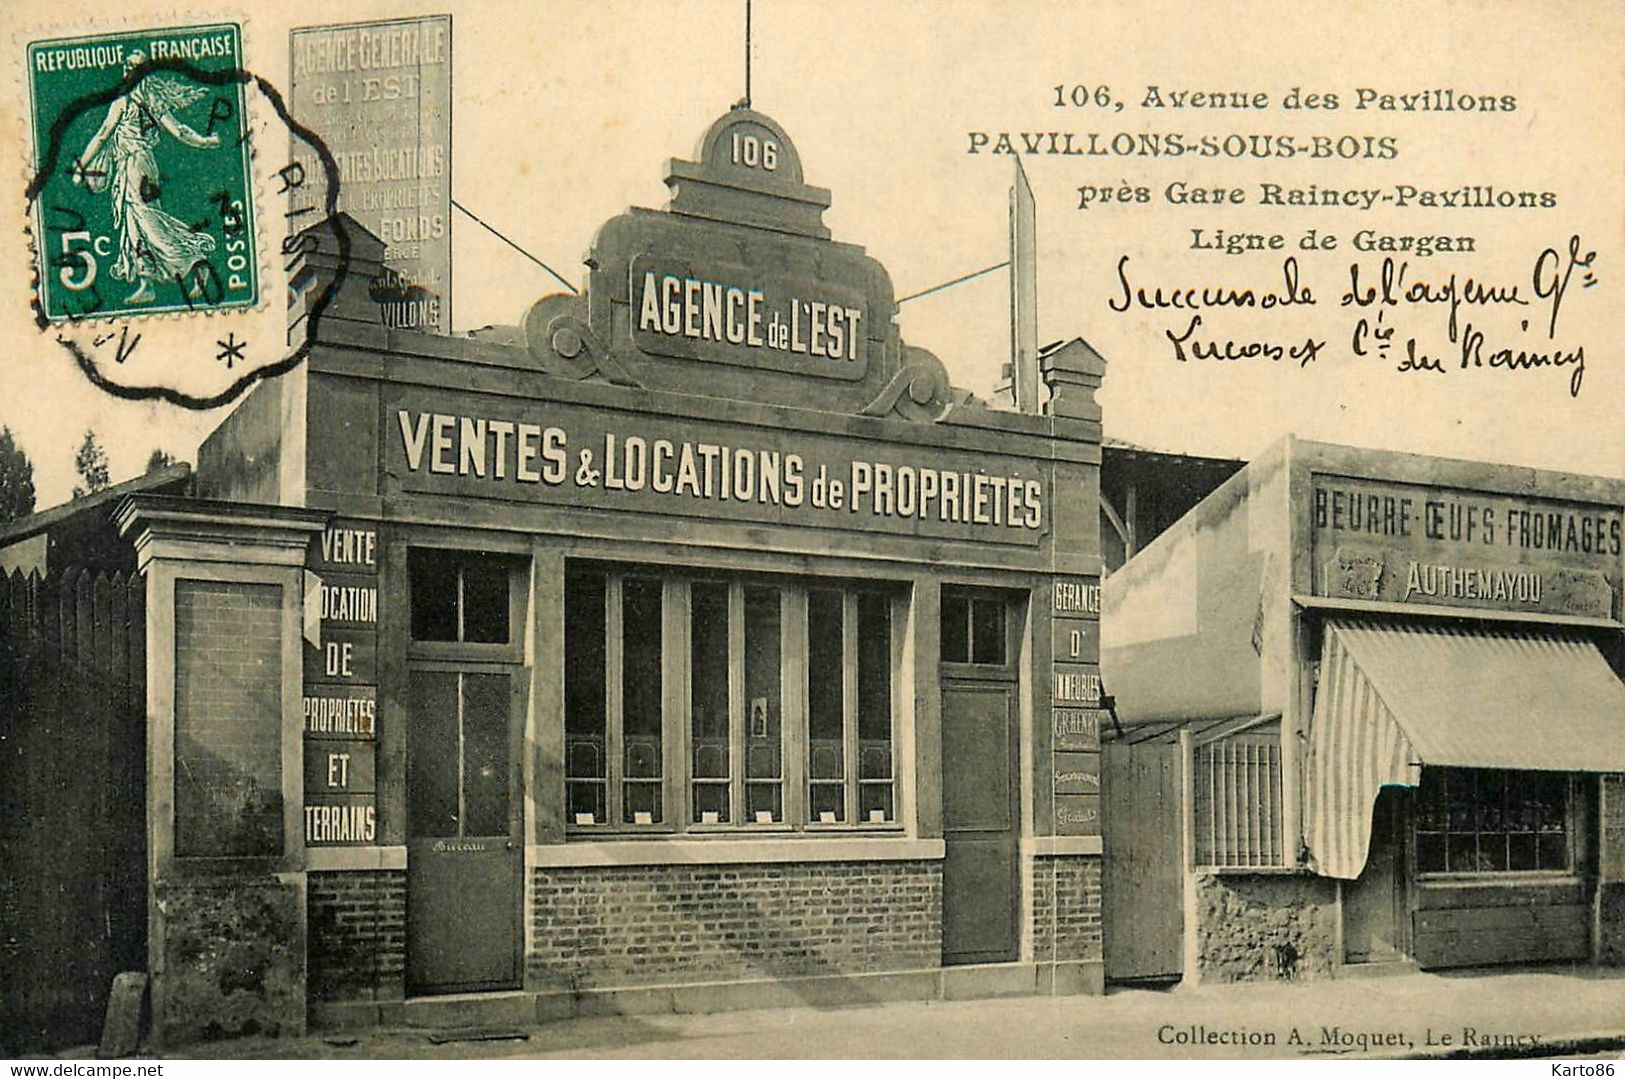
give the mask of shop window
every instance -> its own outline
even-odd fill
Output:
[[[423,548],[414,548],[408,552],[408,569],[411,587],[411,625],[413,641],[505,645],[511,642],[513,615],[512,589],[513,559],[483,553]]]
[[[808,775],[809,823],[826,825],[846,823],[885,824],[895,820],[893,755],[891,619],[889,598],[881,593],[820,590],[808,592]]]
[[[690,590],[690,726],[693,820],[706,824],[728,824],[735,819],[732,804],[734,766],[729,681],[732,659],[730,640],[729,589],[725,583],[695,583]]]
[[[892,723],[892,671],[890,602],[885,596],[865,592],[857,597],[857,646],[858,802],[861,819],[872,824],[894,820],[894,773]]]
[[[566,812],[571,826],[659,826],[667,821],[666,800],[663,616],[664,602],[662,581],[646,577],[624,577],[593,571],[567,573],[565,593],[565,764]]]
[[[1008,622],[1006,601],[997,597],[945,591],[941,603],[941,661],[947,663],[966,663],[982,665],[1005,665],[1008,661]]]
[[[662,642],[662,585],[658,579],[628,578],[621,582],[621,727],[623,735],[623,823],[640,825],[659,824],[664,820],[663,803],[664,770],[663,743]]]
[[[783,821],[783,778],[781,673],[783,664],[779,590],[771,588],[753,587],[744,589],[744,683],[747,706],[745,747],[747,820],[761,825]]]
[[[607,826],[663,825],[668,829],[888,825],[896,820],[892,717],[894,688],[891,598],[881,593],[762,580],[679,580],[620,573],[585,565],[572,567],[566,578],[565,704],[567,825],[573,832]],[[664,643],[679,655],[663,655],[663,602],[685,631]],[[673,760],[686,763],[686,773],[668,777],[661,765],[667,745],[687,745]],[[664,687],[660,673],[687,671],[687,686]]]
[[[808,595],[809,819],[824,824],[844,823],[849,819],[846,807],[846,738],[844,601],[842,591],[818,589]]]
[[[1572,782],[1567,774],[1455,768],[1424,768],[1416,798],[1415,843],[1417,871],[1426,874],[1457,874],[1573,871],[1573,853],[1571,814]]]
[[[1193,747],[1193,808],[1194,856],[1198,867],[1213,869],[1283,866],[1281,758],[1278,730],[1232,734]]]
[[[587,825],[607,821],[608,762],[606,748],[606,702],[605,698],[606,654],[605,576],[598,574],[574,574],[567,576],[565,614],[565,744],[566,811],[571,820]]]

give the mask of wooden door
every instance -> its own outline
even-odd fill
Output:
[[[1127,744],[1119,742],[1103,746],[1103,919],[1105,975],[1110,980],[1156,980],[1178,978],[1183,970],[1183,899],[1181,781],[1178,743]]]
[[[1360,878],[1342,884],[1342,906],[1344,961],[1350,963],[1392,962],[1406,957],[1405,927],[1409,917],[1405,905],[1405,790],[1389,786],[1381,789],[1375,804],[1368,859]]]
[[[512,989],[520,984],[522,842],[517,749],[522,677],[506,670],[422,669],[411,671],[408,711],[407,804],[407,983],[413,993]]]
[[[943,796],[945,855],[943,871],[943,963],[951,964],[1015,961],[1019,951],[1019,795],[1015,684],[1006,682],[944,684],[942,718]]]

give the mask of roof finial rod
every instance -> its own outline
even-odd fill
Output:
[[[742,100],[743,106],[748,109],[751,107],[751,73],[752,15],[752,0],[745,0],[745,29],[744,42],[745,46],[744,69],[744,96]]]

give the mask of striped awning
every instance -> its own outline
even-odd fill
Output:
[[[1306,763],[1305,842],[1320,873],[1344,879],[1357,879],[1367,858],[1374,801],[1382,785],[1417,785],[1421,765],[1583,772],[1625,772],[1625,687],[1589,639],[1540,630],[1467,628],[1447,623],[1394,624],[1353,619],[1328,619]]]

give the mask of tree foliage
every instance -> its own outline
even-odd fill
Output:
[[[175,464],[177,459],[173,455],[161,448],[154,448],[147,461],[145,472],[149,474],[156,472]]]
[[[73,497],[77,499],[99,492],[110,486],[109,461],[105,450],[101,445],[93,429],[87,429],[75,457],[75,469],[82,482],[74,487]]]
[[[9,426],[0,428],[0,524],[33,513],[36,499],[32,463],[22,449],[17,445]]]

